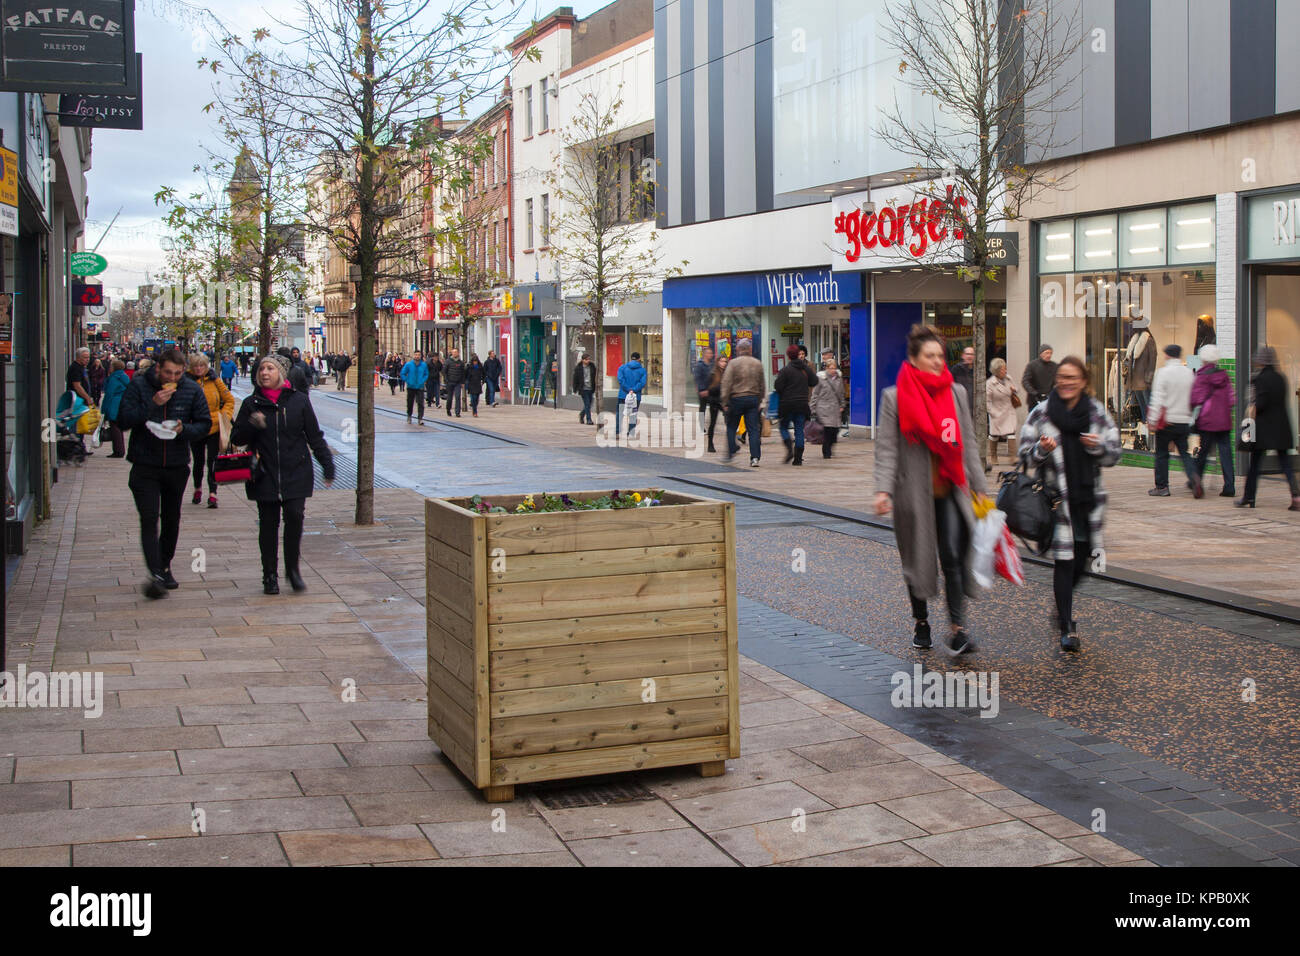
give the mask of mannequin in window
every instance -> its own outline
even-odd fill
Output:
[[[1202,346],[1208,344],[1213,345],[1217,344],[1217,335],[1213,317],[1207,314],[1198,316],[1194,351],[1198,354]]]
[[[1158,348],[1149,329],[1151,319],[1145,315],[1134,319],[1132,323],[1132,334],[1124,354],[1123,368],[1125,372],[1127,390],[1132,394],[1138,406],[1139,422],[1146,422],[1150,389],[1156,366]]]

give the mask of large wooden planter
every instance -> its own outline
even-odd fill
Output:
[[[738,688],[734,517],[732,503],[668,493],[660,506],[622,510],[481,515],[467,509],[468,499],[431,499],[426,502],[428,681],[429,734],[450,760],[493,802],[512,800],[516,783],[697,763],[705,776],[723,774],[725,759],[739,757]],[[491,503],[513,509],[524,496],[502,496]],[[584,498],[608,492],[571,492]]]

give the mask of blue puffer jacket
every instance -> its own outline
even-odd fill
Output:
[[[429,377],[429,367],[423,360],[418,363],[411,359],[403,365],[400,371],[400,378],[409,389],[418,390],[424,387]]]
[[[639,403],[647,381],[647,374],[645,369],[638,360],[631,360],[618,368],[617,377],[619,385],[619,401],[623,401],[628,392],[636,392]]]
[[[101,412],[108,421],[114,421],[117,416],[123,394],[131,380],[122,369],[111,374],[105,385],[105,389],[101,405]]]

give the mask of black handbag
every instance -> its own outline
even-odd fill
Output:
[[[996,504],[997,508],[1005,514],[1008,529],[1041,555],[1047,550],[1052,541],[1058,498],[1047,489],[1041,473],[1036,476],[1030,475],[1023,463],[1014,471],[1002,473]]]

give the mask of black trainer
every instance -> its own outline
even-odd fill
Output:
[[[950,634],[947,644],[947,650],[953,656],[958,656],[962,654],[976,651],[978,649],[976,644],[963,628],[958,630],[955,634]]]
[[[166,590],[176,590],[179,586],[179,582],[173,576],[169,568],[165,568],[159,577]]]
[[[163,575],[156,573],[151,573],[142,586],[142,591],[144,596],[152,600],[160,599],[167,596],[167,590],[165,586]]]
[[[917,620],[915,626],[914,636],[912,642],[912,646],[921,649],[927,649],[931,648],[932,644],[930,627],[927,620]]]
[[[1076,652],[1080,650],[1081,646],[1077,631],[1077,622],[1071,620],[1068,633],[1063,633],[1060,638],[1060,646],[1063,651]]]

